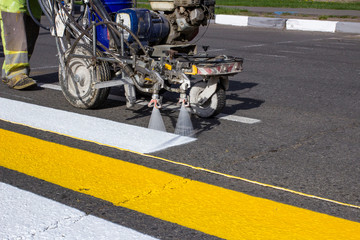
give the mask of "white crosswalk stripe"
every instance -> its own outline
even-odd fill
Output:
[[[7,121],[29,126],[35,128],[56,133],[67,136],[98,143],[104,145],[122,149],[125,149],[141,153],[151,153],[171,147],[192,142],[196,140],[195,138],[181,136],[174,134],[131,125],[108,120],[79,114],[55,109],[3,98],[0,98],[0,119]]]
[[[131,240],[140,239],[149,240],[154,238],[136,231],[128,228],[85,213],[76,209],[57,202],[17,188],[7,184],[0,182],[0,210],[1,214],[0,221],[0,239],[118,239]]]

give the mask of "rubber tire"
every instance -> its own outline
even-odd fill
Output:
[[[203,92],[207,85],[207,83],[203,81],[194,84],[194,86],[190,89],[189,96],[189,100],[191,108],[192,108],[194,113],[200,117],[204,118],[208,118],[213,117],[219,114],[225,106],[226,104],[226,94],[224,89],[219,85],[218,84],[217,89],[210,99],[209,99],[202,105],[201,106],[198,102],[198,96]]]
[[[108,81],[110,78],[110,71],[109,66],[107,62],[103,62],[97,63],[96,76],[95,80],[91,65],[91,59],[79,58],[73,57],[75,58],[71,58],[65,66],[65,74],[62,70],[61,66],[59,66],[59,81],[63,94],[68,102],[73,106],[78,108],[91,109],[97,108],[103,104],[106,100],[110,92],[110,88],[95,89],[92,85],[93,82],[97,82]],[[80,44],[74,50],[73,54],[82,55],[92,56],[92,50],[89,46]],[[75,73],[85,74],[83,84],[76,83],[73,76],[77,74]],[[97,56],[102,57],[103,55],[101,51],[97,50],[96,52]],[[68,82],[68,81],[72,81],[70,88]],[[69,49],[65,55],[66,57],[69,53]]]

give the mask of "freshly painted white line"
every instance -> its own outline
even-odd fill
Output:
[[[234,115],[220,114],[216,116],[216,117],[223,120],[226,120],[238,122],[248,124],[260,123],[262,121],[261,120],[243,117]],[[117,101],[125,102],[126,100],[127,99],[123,96],[114,95],[110,94],[108,98],[109,99]],[[61,88],[59,85],[51,84],[39,84],[39,86],[55,90],[61,90]],[[169,104],[163,104],[162,108],[167,109],[172,109],[172,110],[176,109],[180,110],[180,109],[179,105],[167,103]],[[137,99],[136,104],[143,105],[145,105],[144,106],[148,104],[148,102],[143,100],[138,100]]]
[[[261,121],[262,120],[255,119],[244,117],[234,115],[220,114],[217,116],[219,119],[223,119],[238,122],[242,123],[251,124],[260,123]]]
[[[93,239],[120,239],[131,240],[140,239],[149,240],[154,238],[144,234],[128,228],[85,213],[76,209],[57,202],[0,182],[0,239]]]
[[[195,138],[181,136],[169,133],[131,125],[94,117],[74,113],[45,107],[27,103],[1,98],[0,99],[0,119],[7,121],[25,125],[35,128],[89,141],[109,146],[133,151],[143,153],[150,153],[165,149],[170,147],[184,144],[192,142],[196,140]]]

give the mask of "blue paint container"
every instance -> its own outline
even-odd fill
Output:
[[[102,3],[104,7],[109,14],[114,13],[118,11],[123,9],[130,8],[134,5],[133,4],[132,0],[100,0]],[[98,41],[100,41],[104,46],[109,47],[109,33],[107,28],[105,25],[101,25],[96,27],[97,37]]]
[[[113,13],[126,8],[130,8],[134,5],[133,4],[132,0],[101,0],[101,1],[103,4],[108,13]]]

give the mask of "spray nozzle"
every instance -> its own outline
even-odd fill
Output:
[[[180,98],[177,104],[178,105],[184,105],[185,107],[189,107],[190,106],[189,102],[187,98]]]
[[[188,107],[190,106],[188,97],[185,93],[181,93],[180,96],[179,100],[178,101],[177,105],[185,105],[183,106]]]
[[[162,106],[160,100],[161,99],[153,99],[155,98],[151,99],[151,100],[148,105],[148,107],[156,107],[154,108],[160,109]]]

